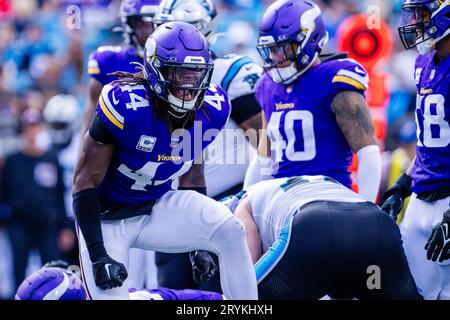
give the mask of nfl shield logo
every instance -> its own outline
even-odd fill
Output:
[[[136,149],[146,152],[152,152],[153,149],[157,139],[156,137],[146,136],[147,135],[142,135],[139,140],[138,145],[137,143]]]

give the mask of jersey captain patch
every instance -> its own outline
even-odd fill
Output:
[[[136,149],[140,150],[144,152],[152,152],[158,138],[150,136],[142,135],[139,140],[138,145],[137,143]]]

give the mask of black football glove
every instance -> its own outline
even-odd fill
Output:
[[[190,261],[192,266],[193,274],[193,278],[196,283],[199,284],[208,282],[214,275],[217,269],[217,267],[213,259],[207,251],[197,250],[189,253]]]
[[[402,209],[404,200],[411,195],[411,184],[412,180],[409,176],[404,173],[399,178],[392,186],[383,193],[382,198],[382,202],[381,209],[389,215],[396,221],[398,215]]]
[[[92,264],[95,282],[98,287],[103,290],[121,287],[123,283],[126,279],[128,275],[125,266],[121,263],[117,262],[107,255],[100,258]]]
[[[450,258],[450,208],[444,214],[442,221],[433,228],[432,233],[425,246],[425,250],[427,250],[427,259],[435,262],[439,258],[439,263]]]

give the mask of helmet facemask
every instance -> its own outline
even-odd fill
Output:
[[[183,118],[188,112],[198,110],[202,104],[204,96],[210,84],[214,64],[210,63],[195,64],[197,63],[179,63],[163,62],[156,58],[152,63],[147,64],[147,68],[153,69],[153,74],[158,74],[158,81],[152,88],[159,98],[167,102],[174,112],[168,111],[171,115],[177,118]],[[146,69],[146,78],[151,74]]]
[[[296,79],[299,73],[296,61],[298,56],[301,52],[301,47],[296,43],[290,40],[279,42],[274,42],[266,45],[262,44],[257,47],[263,61],[263,66],[267,72],[270,72],[273,80],[277,83],[282,83],[286,84],[290,83]]]
[[[211,75],[212,66],[208,65],[194,65],[185,64],[179,65],[177,64],[172,66],[169,64],[164,68],[162,72],[167,84],[167,101],[174,110],[178,113],[184,113],[197,110],[202,103],[204,94],[209,87]]]
[[[414,47],[418,48],[420,54],[425,54],[431,51],[436,43],[449,34],[448,30],[442,34],[442,26],[436,25],[436,15],[441,14],[445,7],[445,2],[440,10],[435,3],[429,2],[431,3],[406,3],[402,5],[401,25],[398,30],[402,43],[406,49],[410,49]],[[433,13],[429,8],[435,8]]]

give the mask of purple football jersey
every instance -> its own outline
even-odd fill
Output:
[[[188,171],[194,160],[199,158],[204,150],[214,139],[227,122],[231,111],[229,99],[221,88],[212,84],[206,92],[202,108],[195,113],[196,120],[193,126],[186,130],[170,132],[166,123],[154,109],[151,101],[147,99],[145,86],[139,85],[129,85],[114,83],[104,86],[97,107],[97,114],[102,122],[115,137],[115,150],[105,177],[98,188],[99,198],[105,206],[142,204],[148,201],[157,199],[171,189],[173,180]]]
[[[449,94],[450,82],[450,77],[449,73],[450,65],[450,56],[436,66],[434,62],[435,51],[425,55],[419,55],[416,60],[415,73],[416,84],[418,93],[417,98],[416,110],[417,132],[418,139],[414,167],[411,175],[413,179],[412,188],[413,192],[420,193],[434,191],[450,186],[450,98]]]
[[[267,72],[258,83],[256,89],[256,97],[263,109],[267,124],[268,133],[271,144],[272,157],[277,164],[275,178],[303,175],[325,175],[333,178],[348,187],[352,186],[349,168],[352,158],[352,151],[337,123],[332,108],[332,102],[337,93],[344,91],[356,91],[363,94],[368,86],[368,75],[362,66],[352,59],[341,59],[324,62],[312,68],[299,77],[295,82],[290,85],[278,84],[272,81]]]
[[[97,80],[103,85],[105,85],[117,79],[117,77],[108,74],[115,72],[120,71],[135,73],[139,71],[135,68],[138,66],[132,62],[136,62],[142,64],[142,59],[137,54],[135,49],[130,46],[125,47],[115,46],[103,46],[105,47],[100,47],[89,57],[88,70],[88,74],[92,77]]]

